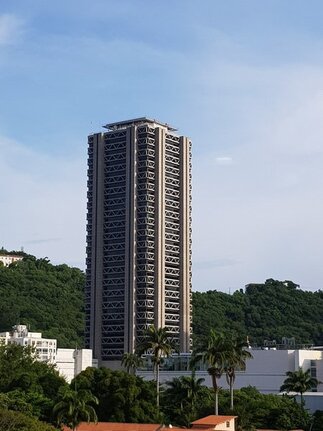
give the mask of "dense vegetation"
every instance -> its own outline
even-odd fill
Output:
[[[295,338],[297,344],[305,343],[323,344],[323,291],[311,292],[301,290],[298,285],[290,281],[283,282],[269,279],[264,284],[249,284],[245,290],[241,289],[231,295],[219,291],[193,292],[193,331],[196,342],[200,342],[207,338],[210,328],[237,334],[244,337],[248,336],[252,344],[262,345],[265,339],[281,342],[282,337]],[[46,259],[39,259],[21,252],[9,252],[24,255],[24,260],[6,267],[0,266],[0,331],[10,330],[15,323],[27,324],[31,331],[42,331],[44,336],[58,339],[58,347],[68,347],[83,346],[84,310],[83,293],[85,278],[81,270],[63,265],[53,265]],[[7,252],[2,249],[0,253]]]
[[[249,387],[234,391],[235,401],[235,405],[233,410],[230,409],[230,396],[229,391],[221,390],[219,396],[220,414],[238,416],[238,430],[255,430],[256,428],[267,429],[288,430],[297,428],[301,428],[305,430],[309,429],[315,419],[308,414],[295,400],[287,396],[267,395],[262,394],[253,387]],[[178,382],[174,384],[174,379],[164,393],[164,409],[168,422],[182,426],[186,426],[198,417],[203,417],[214,413],[211,390],[203,386],[195,389],[197,396],[195,400],[193,409],[183,389],[183,385],[179,385]],[[322,419],[317,411],[315,425],[322,426]]]
[[[156,390],[154,381],[145,381],[141,378],[122,371],[115,371],[105,368],[88,368],[76,377],[71,385],[83,390],[88,390],[96,396],[99,402],[96,408],[98,418],[102,421],[107,421],[137,423],[158,423],[161,419],[156,404]]]
[[[19,251],[9,251],[5,249],[3,246],[0,250],[0,255],[11,255],[16,256],[27,257],[28,255],[28,254],[21,250]]]
[[[265,339],[281,342],[282,337],[295,337],[296,344],[305,343],[323,344],[323,291],[312,292],[300,290],[297,285],[289,281],[282,282],[270,279],[263,284],[251,284],[246,287],[245,291],[241,290],[235,292],[231,295],[215,291],[210,291],[203,293],[197,292],[193,293],[193,332],[196,340],[204,339],[208,336],[210,328],[238,334],[249,337],[252,344],[262,345]]]
[[[151,381],[145,381],[141,378],[122,371],[114,371],[104,368],[89,368],[78,375],[70,386],[58,375],[54,368],[46,364],[35,361],[33,353],[29,348],[14,345],[0,346],[0,431],[51,431],[53,425],[60,423],[77,423],[87,417],[81,414],[86,408],[92,410],[97,421],[107,421],[143,423],[160,423],[186,426],[198,418],[213,414],[214,407],[212,389],[202,386],[203,380],[193,376],[177,378],[162,387],[160,409],[156,402],[156,384]],[[287,430],[298,428],[315,431],[322,430],[322,412],[317,411],[312,418],[301,404],[296,403],[294,399],[286,396],[268,395],[261,394],[254,388],[249,387],[234,391],[234,409],[230,410],[230,392],[225,390],[220,390],[219,399],[220,414],[237,415],[240,431],[264,428]],[[60,415],[54,414],[59,411]]]
[[[156,385],[124,372],[89,368],[78,376],[69,388],[53,367],[35,361],[30,350],[12,344],[11,346],[0,346],[0,429],[47,431],[54,422],[53,409],[61,401],[60,394],[87,391],[96,398],[99,404],[93,405],[99,421],[160,422],[185,426],[195,419],[213,413],[214,405],[212,390],[201,386],[201,382],[193,381],[194,377],[175,380],[162,387],[159,409],[156,400]],[[297,343],[323,343],[323,292],[305,292],[292,282],[282,282],[269,279],[263,284],[251,284],[244,290],[240,290],[231,295],[215,291],[193,293],[193,324],[196,347],[209,337],[210,328],[244,337],[248,335],[252,343],[262,344],[264,339],[280,341],[281,337],[295,337]],[[42,331],[44,336],[56,338],[60,347],[74,347],[76,343],[81,347],[84,321],[83,298],[85,277],[81,270],[63,265],[53,265],[46,259],[39,259],[23,253],[24,259],[7,267],[0,266],[0,331],[8,330],[16,323],[27,324],[32,331]],[[219,414],[238,414],[240,429],[252,430],[256,427],[275,427],[280,430],[301,427],[314,431],[322,429],[322,412],[318,412],[312,417],[291,398],[260,394],[254,387],[234,391],[234,410],[230,409],[230,391],[219,390]]]
[[[0,345],[0,429],[11,429],[11,427],[5,428],[1,428],[6,421],[13,422],[13,429],[44,430],[49,427],[43,427],[40,423],[27,418],[32,418],[50,422],[52,418],[52,411],[54,406],[57,401],[57,394],[60,387],[67,385],[64,379],[60,376],[53,366],[37,361],[31,348],[12,344],[7,346]],[[8,411],[20,411],[24,416],[14,416],[5,412]]]
[[[35,418],[29,416],[18,411],[14,411],[6,409],[0,407],[0,431],[55,431],[55,428],[50,425],[40,421]]]
[[[7,267],[0,266],[0,332],[11,330],[12,326],[19,323],[28,325],[31,331],[41,331],[44,337],[54,338],[58,340],[58,347],[69,347],[82,346],[83,341],[84,317],[84,301],[83,297],[84,287],[84,273],[76,268],[71,268],[66,265],[52,265],[47,258],[39,259],[29,255],[25,255],[24,259]]]

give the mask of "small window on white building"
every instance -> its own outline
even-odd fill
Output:
[[[226,427],[229,428],[230,426],[230,421],[226,421]]]

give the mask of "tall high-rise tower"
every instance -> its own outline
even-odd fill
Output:
[[[166,124],[146,118],[139,118],[105,125],[107,132],[90,135],[88,139],[88,201],[87,236],[86,326],[85,337],[87,347],[93,348],[93,353],[100,363],[119,361],[125,352],[133,352],[142,339],[145,329],[153,324],[157,327],[167,327],[181,352],[189,352],[191,335],[191,141],[186,137],[178,136],[175,129]]]

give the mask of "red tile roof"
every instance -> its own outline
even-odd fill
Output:
[[[173,427],[166,427],[160,424],[149,424],[127,423],[102,422],[94,423],[89,423],[83,422],[77,427],[77,431],[160,431],[164,430],[175,431],[183,431],[183,428]],[[194,431],[213,431],[215,426],[226,422],[236,418],[238,416],[231,416],[211,415],[204,418],[197,420],[192,423]],[[71,429],[64,425],[63,431],[71,431]],[[260,431],[266,431],[265,429]]]
[[[212,415],[205,417],[192,422],[193,428],[198,428],[195,426],[200,426],[202,425],[203,427],[207,426],[211,427],[231,420],[237,418],[237,416],[233,416],[215,415]]]
[[[98,422],[97,424],[91,423],[87,423],[83,422],[77,426],[77,431],[157,431],[163,426],[159,424],[148,424],[128,423],[124,423],[102,422]],[[62,431],[70,431],[71,429],[65,426]]]

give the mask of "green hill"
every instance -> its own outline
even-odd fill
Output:
[[[248,335],[251,342],[262,346],[264,340],[275,340],[281,342],[282,337],[295,337],[296,344],[323,344],[323,291],[311,292],[303,291],[294,283],[290,281],[283,282],[270,279],[262,284],[251,284],[244,290],[237,291],[231,295],[217,291],[193,292],[193,332],[196,343],[207,337],[211,328],[229,332],[234,332],[244,336]],[[63,265],[53,265],[46,259],[39,259],[23,253],[24,259],[7,268],[0,265],[0,331],[8,331],[16,323],[27,324],[31,331],[41,331],[45,337],[57,338],[59,347],[83,346],[84,312],[83,300],[85,277],[81,270]]]
[[[57,338],[59,347],[69,347],[82,346],[83,342],[84,316],[83,294],[85,278],[84,273],[76,268],[71,268],[66,265],[53,265],[46,259],[37,259],[33,256],[24,254],[24,259],[7,267],[0,266],[0,331],[9,331],[14,324],[26,324],[33,331],[41,331],[44,337]]]
[[[263,284],[250,284],[244,290],[237,291],[231,295],[215,291],[209,291],[204,293],[194,292],[193,297],[193,332],[197,340],[206,336],[212,326],[220,330],[239,333],[244,336],[248,335],[251,342],[262,346],[264,340],[275,340],[280,343],[283,337],[295,337],[296,344],[323,344],[323,291],[313,292],[303,291],[294,283],[290,281],[283,282],[270,279]]]

